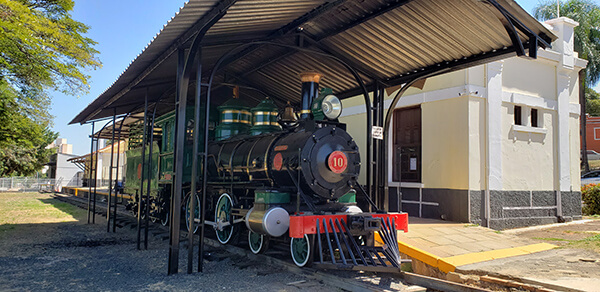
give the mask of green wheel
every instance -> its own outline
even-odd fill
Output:
[[[254,232],[250,230],[248,230],[248,241],[251,252],[255,254],[259,254],[263,253],[268,249],[269,239],[267,236],[260,234]]]
[[[290,249],[292,258],[295,264],[300,267],[308,266],[312,263],[313,257],[312,247],[312,243],[308,235],[306,233],[303,238],[292,238],[290,244]]]
[[[189,220],[190,217],[192,212],[191,211],[191,198],[194,197],[195,199],[194,217],[194,221],[195,219],[199,219],[201,218],[200,213],[200,200],[198,194],[197,194],[193,196],[190,196],[192,195],[187,196],[185,210],[185,221],[188,232],[190,231]],[[200,225],[199,223],[195,223],[194,226],[194,233],[196,233]]]
[[[234,232],[234,226],[232,225],[223,226],[224,222],[225,223],[231,222],[231,214],[233,203],[231,198],[228,193],[224,193],[218,199],[215,211],[215,221],[217,225],[216,229],[215,229],[218,241],[222,244],[226,244],[230,242],[231,239]]]

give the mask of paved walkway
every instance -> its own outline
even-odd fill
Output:
[[[416,218],[410,217],[409,222],[409,233],[398,232],[398,240],[401,252],[430,266],[435,267],[446,273],[455,271],[456,267],[464,265],[497,259],[534,253],[555,248],[556,246],[546,243],[537,243],[508,234],[503,234],[490,229],[470,224],[449,222],[431,219]]]

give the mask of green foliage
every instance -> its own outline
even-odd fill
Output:
[[[600,116],[600,93],[596,92],[594,89],[590,88],[586,88],[585,92],[586,106],[586,113],[587,113],[593,116]]]
[[[89,87],[87,80],[90,77],[81,71],[85,68],[99,68],[100,62],[94,57],[98,52],[93,47],[96,43],[92,40],[84,36],[89,27],[72,19],[68,12],[72,9],[74,4],[72,0],[0,0],[0,56],[0,78],[5,79],[17,88],[23,91],[40,91],[46,89],[60,90],[66,94],[86,93]]]
[[[587,87],[596,83],[600,78],[600,7],[594,2],[590,0],[570,0],[560,3],[560,17],[567,17],[579,22],[579,26],[574,28],[575,37],[574,44],[574,49],[579,53],[579,57],[588,60],[588,64],[586,70],[586,79]],[[557,17],[557,1],[553,0],[547,0],[539,3],[534,9],[534,16],[541,20],[547,20]]]
[[[42,167],[45,162],[47,162],[52,151],[44,148],[49,144],[59,136],[49,129],[50,120],[46,118],[36,117],[36,111],[41,110],[38,106],[32,109],[23,105],[19,98],[21,95],[5,81],[0,80],[0,177],[9,176],[24,176],[33,174]]]
[[[584,215],[589,215],[600,214],[600,184],[589,184],[582,187],[582,198],[584,205],[582,210]]]
[[[96,43],[84,35],[90,27],[72,19],[69,13],[73,8],[74,4],[73,0],[0,0],[0,176],[17,176],[33,174],[49,161],[49,156],[53,151],[44,148],[58,136],[50,130],[53,118],[48,112],[52,99],[47,95],[48,90],[60,91],[66,94],[75,95],[86,93],[89,87],[88,82],[89,76],[83,72],[87,69],[95,69],[102,65],[95,56],[98,52],[93,47]]]

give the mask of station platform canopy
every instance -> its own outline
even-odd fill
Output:
[[[316,70],[324,75],[322,86],[332,88],[337,95],[343,98],[362,93],[355,78],[339,61],[355,69],[369,89],[378,84],[386,88],[403,84],[417,77],[448,72],[518,55],[535,58],[538,47],[547,48],[556,37],[550,30],[531,16],[512,0],[332,0],[328,1],[306,0],[220,0],[190,0],[165,26],[110,87],[73,119],[71,123],[84,123],[118,115],[143,111],[146,95],[150,102],[160,101],[167,104],[174,104],[177,78],[178,51],[189,48],[197,32],[203,27],[210,26],[201,43],[202,82],[204,82],[217,62],[227,53],[214,78],[215,91],[235,83],[254,90],[243,90],[249,98],[256,100],[269,96],[281,107],[288,101],[296,105],[301,100],[299,72]],[[173,110],[173,106],[159,106],[157,114]],[[334,56],[337,60],[322,57],[323,53]],[[221,101],[231,96],[222,96]]]

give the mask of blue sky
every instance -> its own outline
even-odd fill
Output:
[[[84,154],[89,152],[91,127],[87,125],[67,125],[75,116],[111,85],[160,30],[175,14],[186,1],[180,0],[75,0],[76,4],[72,14],[73,18],[92,27],[87,34],[99,44],[95,47],[100,53],[99,57],[103,64],[102,68],[87,73],[91,76],[89,94],[80,97],[68,96],[54,92],[51,113],[55,116],[53,129],[60,133],[60,138],[67,138],[69,144],[73,144],[74,154]],[[538,0],[516,0],[526,11],[531,12]]]

